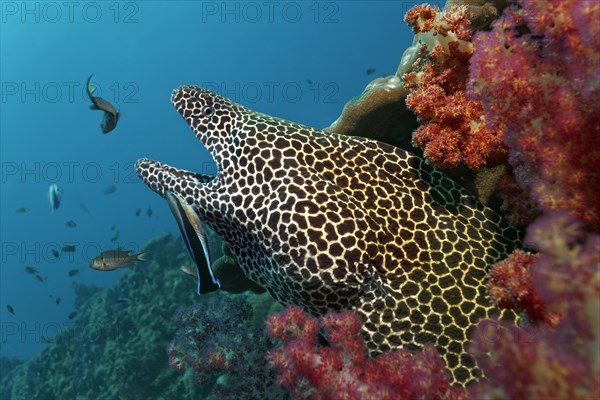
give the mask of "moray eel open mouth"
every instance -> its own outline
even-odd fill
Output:
[[[137,161],[135,168],[138,175],[150,188],[164,198],[168,188],[182,190],[189,192],[196,186],[209,184],[217,179],[217,176],[206,175],[173,167],[159,162],[144,158]],[[214,110],[213,102],[207,101],[201,102],[203,89],[193,86],[183,86],[173,91],[171,98],[172,103],[180,114],[184,117],[197,136],[210,153],[212,141],[207,133],[208,126],[199,125],[197,121],[202,118],[208,118]],[[211,153],[214,161],[221,160]],[[217,164],[219,171],[222,165]]]
[[[519,243],[519,233],[463,188],[410,153],[386,144],[363,138],[333,134],[250,110],[219,95],[195,86],[183,86],[173,92],[172,102],[214,159],[219,171],[214,177],[177,169],[161,163],[144,159],[138,161],[136,171],[146,184],[161,196],[173,192],[177,215],[182,221],[191,206],[201,222],[209,226],[227,242],[234,257],[247,277],[263,287],[280,303],[298,305],[315,315],[322,315],[331,310],[352,309],[364,320],[363,334],[372,353],[403,347],[416,350],[431,342],[444,358],[455,383],[466,384],[482,375],[466,350],[474,326],[481,319],[499,315],[486,293],[487,267],[507,256]],[[194,230],[188,224],[182,231],[191,235]]]

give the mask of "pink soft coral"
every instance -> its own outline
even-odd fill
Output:
[[[600,182],[600,82],[598,67],[600,60],[600,37],[598,25],[600,18],[600,1],[547,0],[522,0],[519,7],[508,8],[502,17],[493,23],[492,32],[478,32],[473,41],[476,49],[471,60],[469,89],[472,99],[483,102],[489,126],[503,130],[510,153],[509,159],[519,184],[526,190],[530,190],[535,201],[546,211],[566,210],[590,225],[597,232],[600,228],[600,202],[597,195]]]
[[[465,164],[474,170],[503,162],[506,158],[506,150],[503,145],[501,127],[490,128],[485,121],[482,102],[467,98],[465,91],[469,68],[469,62],[472,52],[470,25],[467,7],[454,6],[441,13],[438,8],[423,5],[414,7],[405,15],[405,20],[425,43],[421,49],[421,56],[415,66],[416,71],[405,74],[403,78],[406,87],[412,90],[407,99],[407,106],[418,115],[421,126],[413,135],[413,143],[424,150],[424,156],[437,168],[451,168]]]
[[[276,368],[279,374],[278,382],[290,391],[295,398],[306,399],[396,399],[400,398],[455,399],[465,398],[465,392],[461,389],[451,387],[444,363],[434,347],[427,346],[420,352],[413,355],[406,350],[398,350],[370,358],[365,342],[360,333],[362,325],[361,319],[353,312],[329,313],[318,320],[305,313],[298,307],[290,307],[282,313],[271,315],[267,322],[267,331],[272,338],[284,342],[268,354],[268,359],[271,365]],[[330,345],[319,344],[318,336],[320,326],[323,330]]]

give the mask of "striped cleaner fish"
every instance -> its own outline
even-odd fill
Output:
[[[433,343],[445,360],[455,383],[465,384],[481,376],[481,372],[465,350],[471,330],[479,319],[498,314],[487,294],[485,286],[488,266],[510,253],[519,243],[519,233],[460,186],[410,153],[377,141],[328,133],[250,110],[208,90],[193,86],[182,86],[173,92],[171,101],[217,163],[218,175],[209,176],[179,169],[148,159],[138,160],[135,171],[149,187],[163,197],[172,192],[193,207],[200,220],[216,231],[229,245],[234,256],[248,278],[263,286],[281,303],[299,305],[317,316],[331,310],[354,309],[364,320],[363,332],[372,353],[398,348],[419,349],[426,343]]]

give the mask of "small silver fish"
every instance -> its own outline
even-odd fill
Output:
[[[65,225],[70,228],[75,228],[77,225],[75,221],[71,220],[67,221]]]
[[[29,209],[25,207],[24,207],[17,209],[16,212],[19,213],[25,213],[29,212]]]
[[[6,309],[7,307],[8,312],[9,312],[14,315],[15,315],[15,311],[12,305],[11,304],[7,304]]]
[[[117,188],[116,185],[112,184],[111,184],[104,190],[104,194],[106,195],[111,194],[115,192]]]
[[[48,190],[48,194],[49,208],[51,213],[52,213],[60,207],[62,196],[62,189],[55,184],[51,184]]]
[[[92,104],[89,109],[104,111],[103,119],[100,126],[104,134],[105,134],[111,131],[116,127],[120,114],[115,108],[112,104],[102,98],[93,96],[95,89],[91,84],[92,74],[88,79],[86,84],[88,97],[89,97]]]
[[[26,273],[31,274],[36,274],[40,272],[36,269],[36,268],[28,266],[27,265],[24,269]]]
[[[111,271],[119,268],[128,267],[133,267],[134,263],[138,261],[146,261],[143,257],[146,253],[132,254],[132,251],[116,250],[109,250],[103,252],[91,261],[90,266],[91,267],[97,270],[106,271]]]

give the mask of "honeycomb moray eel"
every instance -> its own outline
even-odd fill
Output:
[[[488,267],[512,251],[519,243],[518,232],[456,183],[430,167],[421,159],[403,150],[372,140],[329,133],[253,111],[200,87],[182,86],[173,92],[171,101],[217,163],[218,174],[213,177],[179,169],[148,159],[138,160],[135,171],[149,187],[163,197],[168,191],[176,193],[195,208],[201,220],[217,232],[230,246],[234,256],[247,276],[264,287],[281,303],[299,305],[315,315],[322,315],[329,310],[352,309],[360,314],[364,322],[364,334],[372,353],[398,348],[418,349],[431,341],[445,360],[455,383],[463,385],[483,375],[466,351],[472,329],[478,320],[500,313],[492,305],[485,287]]]

